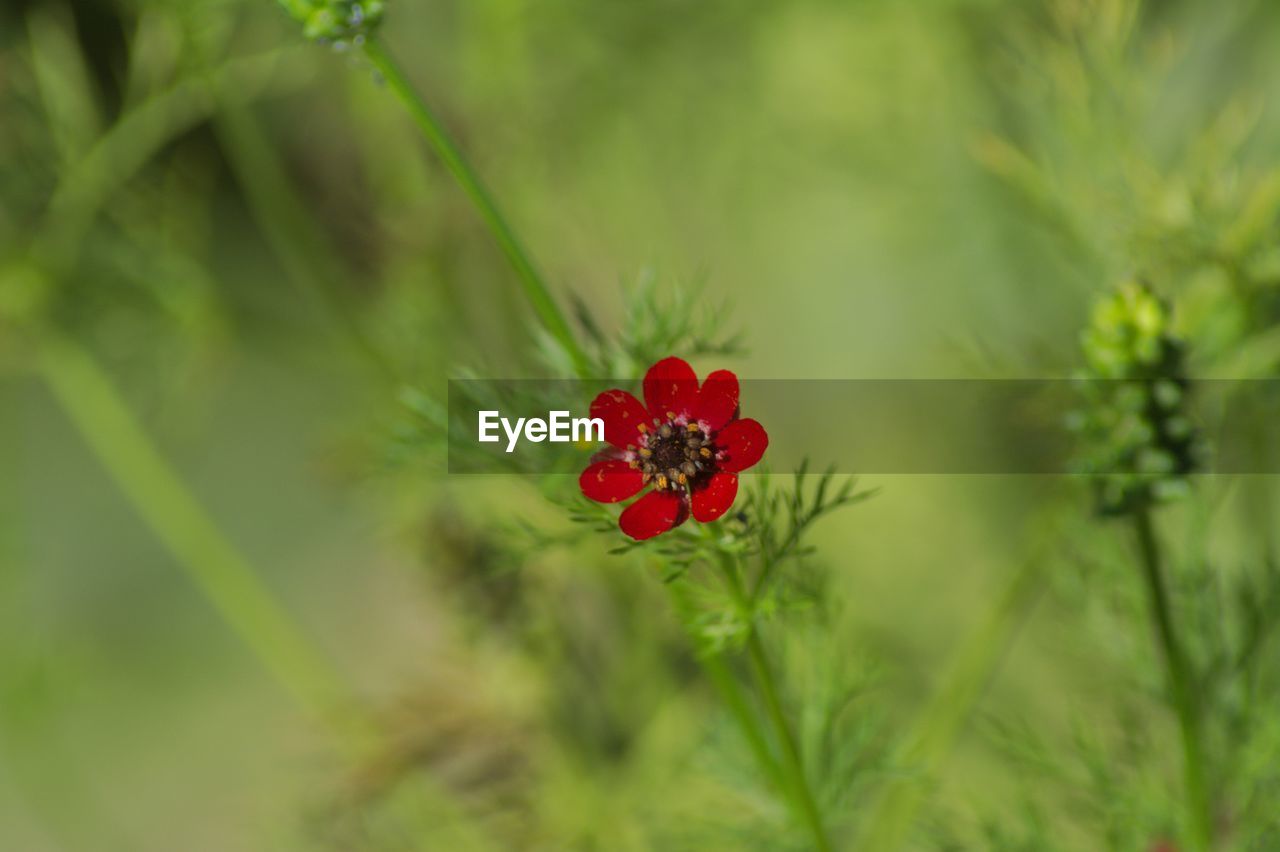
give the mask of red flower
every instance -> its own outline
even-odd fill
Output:
[[[693,368],[679,357],[668,357],[651,366],[643,382],[645,405],[625,390],[612,390],[599,394],[590,406],[591,417],[603,419],[605,440],[612,446],[582,473],[579,486],[588,498],[609,504],[629,499],[650,485],[654,488],[623,511],[619,521],[622,531],[637,541],[653,537],[682,524],[689,514],[702,523],[718,520],[733,504],[738,488],[738,474],[757,463],[767,448],[768,436],[757,420],[737,418],[739,391],[737,376],[726,370],[713,371],[700,386]]]

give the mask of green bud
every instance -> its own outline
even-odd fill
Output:
[[[1203,452],[1199,436],[1186,412],[1187,402],[1184,347],[1172,331],[1172,316],[1166,305],[1145,285],[1129,281],[1098,302],[1080,339],[1085,360],[1083,405],[1069,420],[1082,445],[1081,468],[1093,475],[1098,510],[1105,515],[1122,514],[1184,496],[1190,491],[1187,476],[1196,470]]]
[[[365,39],[374,32],[381,21],[385,6],[384,0],[281,0],[282,5],[303,27],[304,34],[307,38],[341,47],[362,44]]]

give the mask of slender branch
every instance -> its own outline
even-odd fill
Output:
[[[770,753],[766,742],[738,682],[722,658],[717,655],[711,655],[703,661],[706,671],[722,694],[739,724],[761,766],[776,783],[780,777],[776,762]]]
[[[821,814],[807,777],[798,745],[782,706],[775,678],[766,656],[753,618],[748,627],[747,651],[748,659],[761,694],[766,713],[774,729],[775,736],[781,748],[783,770],[789,778],[793,801],[812,836],[814,848],[820,852],[827,852],[831,846]],[[734,556],[720,551],[719,555],[723,574],[743,615],[751,620],[751,605]]]
[[[796,740],[786,719],[779,697],[776,683],[757,632],[753,629],[749,635],[747,646],[749,659],[762,693],[767,713],[775,729],[783,750],[783,763],[792,778],[796,799],[804,819],[813,835],[814,848],[823,852],[831,848],[817,803],[810,788]]]
[[[785,796],[788,792],[788,784],[776,760],[770,750],[759,721],[753,712],[739,682],[722,657],[711,655],[702,660],[703,667],[721,695],[722,699],[729,708],[748,743],[759,766],[774,786]]]
[[[341,330],[352,348],[389,381],[396,382],[398,369],[371,338],[342,294],[337,273],[344,264],[325,239],[287,175],[279,158],[252,112],[249,104],[228,96],[219,87],[211,86],[217,98],[217,109],[213,114],[213,124],[247,200],[251,212],[288,276],[298,289],[314,299]]]
[[[741,685],[720,653],[706,655],[696,654],[698,661],[719,693],[722,701],[728,707],[762,771],[783,796],[788,795],[788,784],[771,752],[760,721],[752,709]],[[682,583],[665,583],[676,609],[681,609],[685,604]]]
[[[89,353],[52,329],[44,328],[39,339],[40,368],[55,397],[139,513],[219,613],[280,681],[310,712],[341,734],[344,740],[362,747],[369,742],[369,732],[353,713],[345,691],[333,669],[310,645],[243,555],[226,538],[148,438],[134,415]]]
[[[1186,792],[1194,840],[1198,849],[1210,849],[1213,842],[1212,805],[1206,783],[1199,710],[1189,665],[1178,636],[1163,572],[1161,554],[1148,509],[1139,509],[1133,516],[1150,609],[1160,649],[1166,665],[1169,691],[1179,723],[1183,749]]]
[[[111,195],[136,174],[164,144],[207,118],[216,105],[209,86],[245,99],[264,87],[287,51],[275,48],[258,54],[230,59],[201,77],[186,76],[134,106],[100,136],[80,158],[62,168],[40,228],[32,242],[32,253],[46,269],[67,269],[89,224]]]
[[[1041,559],[1037,554],[1017,569],[1005,590],[983,622],[957,653],[948,675],[914,725],[898,760],[912,771],[890,780],[867,820],[856,848],[892,850],[902,846],[926,793],[974,707],[994,675],[1014,634],[1037,600],[1044,585],[1040,582]]]
[[[588,360],[545,281],[497,205],[493,197],[435,114],[405,76],[393,58],[377,38],[370,38],[365,45],[365,55],[408,112],[428,142],[482,217],[510,262],[520,280],[527,298],[544,327],[566,352],[579,376],[586,378],[589,371]]]
[[[19,321],[30,334],[37,367],[58,403],[128,499],[223,619],[246,643],[275,678],[310,712],[337,733],[339,744],[359,754],[376,742],[375,732],[355,710],[353,701],[329,663],[311,646],[246,558],[233,546],[148,437],[138,419],[91,353],[49,324],[41,322],[38,307]],[[110,196],[139,170],[165,142],[207,116],[213,107],[210,85],[237,92],[240,98],[261,87],[278,61],[279,51],[231,61],[201,78],[185,77],[168,89],[135,106],[97,139],[83,157],[65,167],[31,246],[31,275],[39,279],[37,289],[49,289],[47,282],[71,272],[84,233]]]

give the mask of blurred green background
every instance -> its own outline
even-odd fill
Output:
[[[400,386],[437,394],[462,366],[493,377],[531,376],[532,315],[489,233],[360,56],[303,42],[297,26],[268,0],[21,0],[0,10],[0,847],[7,850],[550,849],[785,848],[785,817],[763,792],[693,664],[651,567],[606,555],[610,541],[522,551],[506,530],[517,517],[557,530],[564,522],[527,482],[447,478],[437,448],[397,445]],[[650,275],[659,294],[698,284],[701,300],[731,305],[723,330],[743,332],[747,355],[696,363],[756,378],[1055,377],[1075,369],[1077,331],[1095,294],[1139,270],[1179,297],[1201,372],[1239,377],[1273,373],[1280,101],[1280,9],[1271,3],[961,0],[587,2],[583,0],[391,0],[382,35],[493,188],[560,295],[575,294],[615,329],[629,323],[625,286]],[[1017,632],[907,839],[913,848],[991,848],[984,826],[1031,813],[1018,797],[1043,779],[1012,766],[982,730],[987,716],[1019,721],[1069,752],[1081,734],[1150,736],[1145,750],[1107,749],[1131,807],[1100,835],[1095,810],[1051,792],[1030,820],[1062,849],[1147,849],[1177,828],[1166,815],[1177,773],[1173,723],[1156,698],[1160,675],[1145,627],[1115,616],[1133,610],[1120,532],[1087,522],[1084,489],[1054,477],[868,477],[881,495],[819,528],[829,590],[820,640],[794,650],[797,677],[823,680],[825,667],[856,667],[856,792],[838,806],[851,838],[887,780],[912,772],[887,757],[943,681],[953,655],[1028,562],[1043,569],[1018,604]],[[44,358],[58,340],[90,353],[182,478],[394,742],[378,759],[347,759],[234,636],[102,464],[134,462],[55,392]],[[1255,558],[1277,520],[1266,482],[1215,479],[1165,521],[1171,549],[1234,564]],[[1280,792],[1269,787],[1260,808],[1280,811]],[[907,445],[946,437],[903,433]]]

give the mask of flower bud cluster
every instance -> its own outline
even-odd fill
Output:
[[[302,24],[307,38],[340,47],[359,46],[376,29],[382,18],[385,6],[384,0],[282,0],[283,4],[292,16]]]
[[[1173,332],[1169,309],[1146,285],[1128,281],[1098,303],[1089,324],[1080,339],[1085,360],[1084,407],[1073,416],[1072,425],[1084,442],[1083,470],[1093,473],[1099,512],[1109,515],[1125,514],[1184,496],[1189,490],[1188,476],[1196,470],[1203,452],[1199,437],[1188,415],[1184,347]]]

